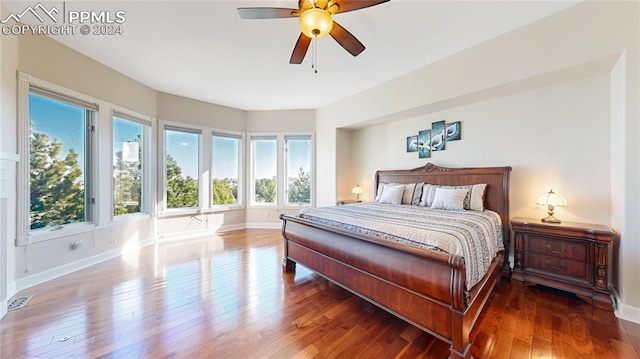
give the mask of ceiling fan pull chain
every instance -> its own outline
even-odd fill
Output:
[[[314,60],[314,70],[317,75],[318,71],[318,65],[317,44],[317,36],[316,39],[314,41],[313,52],[314,52],[313,56]]]

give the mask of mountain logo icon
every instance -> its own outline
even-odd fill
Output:
[[[45,6],[39,3],[33,7],[29,6],[24,10],[20,13],[16,14],[12,13],[8,15],[5,19],[0,21],[0,23],[4,24],[12,20],[16,22],[21,22],[22,18],[28,14],[31,14],[42,23],[46,21],[43,15],[47,17],[56,23],[59,22],[58,21],[54,14],[59,14],[59,10],[53,6],[51,9],[47,9]]]

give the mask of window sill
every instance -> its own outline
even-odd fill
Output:
[[[97,226],[96,224],[73,224],[49,229],[45,228],[44,229],[40,229],[30,232],[30,238],[26,242],[19,243],[19,245],[24,245],[37,243],[59,238],[90,232],[96,230]]]
[[[242,205],[234,205],[232,206],[216,206],[206,210],[206,213],[215,213],[231,211],[243,210],[246,208]]]
[[[196,215],[202,214],[201,210],[197,208],[187,208],[183,209],[167,209],[158,217],[163,218],[177,217],[181,216]]]
[[[145,213],[132,213],[130,214],[121,215],[117,216],[114,216],[112,222],[114,225],[118,225],[124,222],[137,222],[147,220],[152,218],[151,214]]]

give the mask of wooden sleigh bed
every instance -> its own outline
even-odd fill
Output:
[[[437,185],[450,185],[454,186],[486,183],[484,207],[498,213],[501,219],[504,248],[492,261],[489,270],[479,283],[468,290],[465,285],[465,261],[462,256],[418,248],[373,236],[312,222],[302,218],[282,214],[284,246],[283,270],[287,272],[294,271],[297,262],[331,281],[450,344],[450,358],[471,358],[469,333],[501,275],[510,275],[508,252],[510,239],[509,222],[509,183],[510,167],[458,168],[445,168],[427,164],[426,166],[410,170],[397,170],[377,171],[375,179],[376,190],[381,183],[411,183],[422,182]]]

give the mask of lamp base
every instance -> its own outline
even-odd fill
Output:
[[[562,222],[561,221],[553,216],[554,215],[550,215],[545,218],[542,218],[541,221],[545,223],[553,223],[557,224]]]

